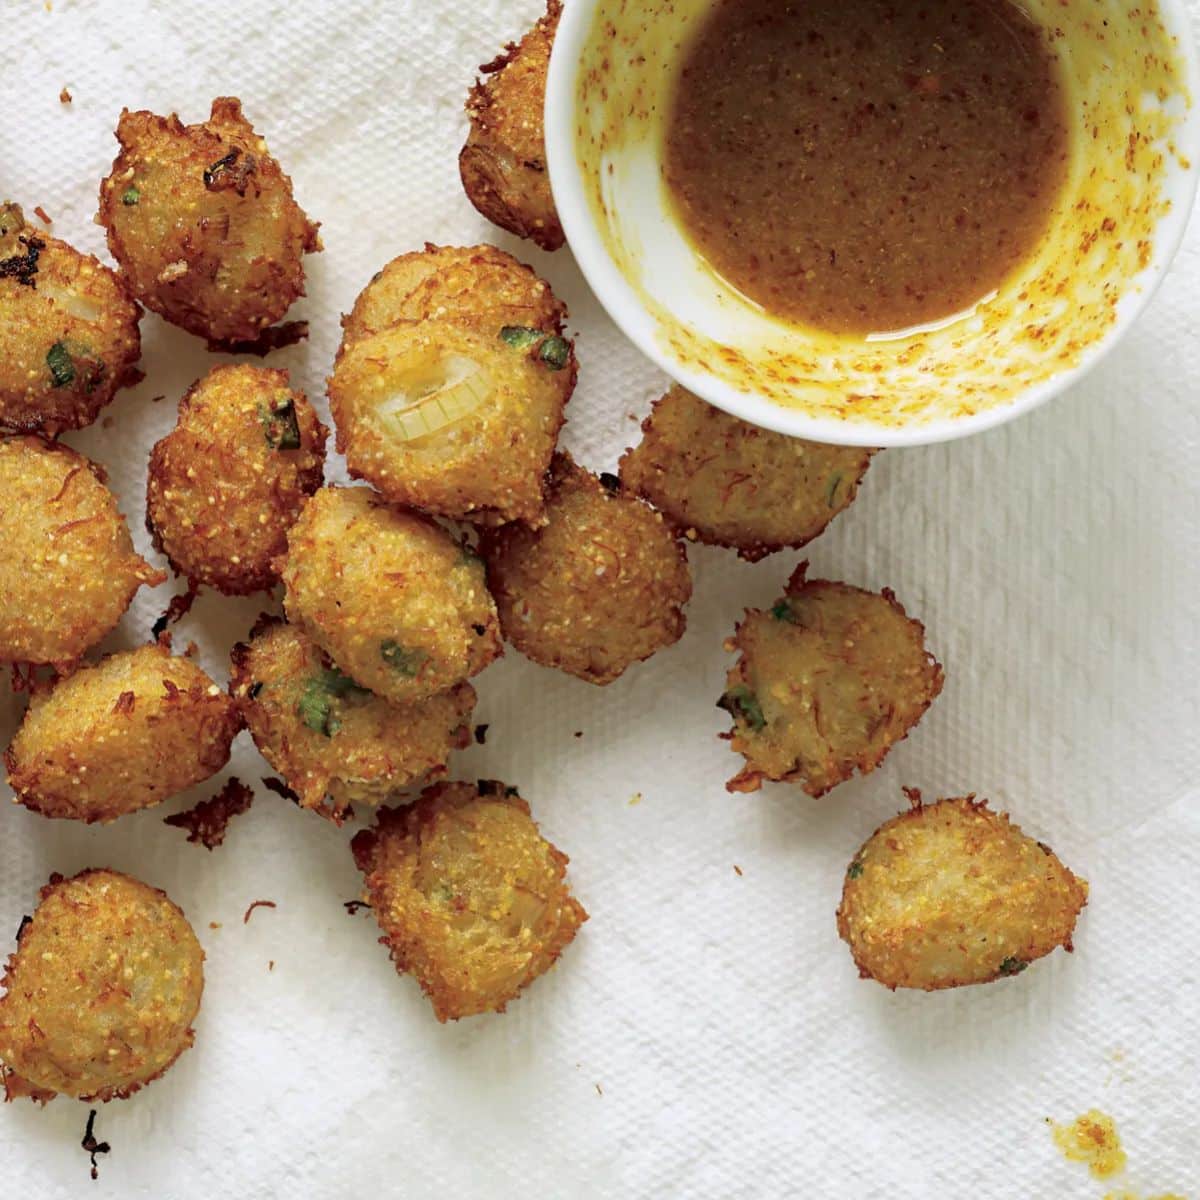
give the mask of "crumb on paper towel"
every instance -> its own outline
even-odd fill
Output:
[[[48,216],[44,209],[41,205],[37,205],[33,210],[35,214],[44,224],[49,225],[53,223],[52,218]]]
[[[372,906],[369,902],[361,900],[354,900],[343,902],[343,906],[349,915],[353,916],[362,910],[372,910]]]
[[[644,798],[642,792],[637,792],[632,796],[628,802],[630,806],[635,806],[642,803]]]
[[[84,1151],[88,1153],[90,1158],[90,1175],[92,1180],[98,1180],[97,1155],[103,1155],[111,1152],[111,1146],[107,1141],[101,1142],[96,1139],[94,1131],[97,1110],[91,1109],[88,1116],[84,1135],[81,1141],[81,1145]]]
[[[601,1086],[599,1082],[596,1082],[594,1086],[599,1096],[603,1096],[603,1091]]]
[[[733,868],[736,874],[741,878],[744,874],[742,869],[738,864],[734,864]]]
[[[59,96],[60,103],[64,105],[70,105],[73,101],[73,96],[65,85],[60,91]]]
[[[1122,1172],[1126,1168],[1127,1156],[1121,1145],[1114,1119],[1094,1108],[1067,1124],[1050,1121],[1054,1141],[1061,1152],[1069,1161],[1086,1164],[1093,1178],[1106,1179]]]
[[[275,960],[269,960],[268,965],[268,970],[273,972],[275,965]]]
[[[487,733],[490,727],[486,722],[475,726],[474,731],[474,739],[477,744],[482,745],[486,744]]]
[[[187,842],[202,845],[210,851],[223,843],[229,823],[233,817],[247,811],[253,802],[253,791],[235,777],[231,777],[217,794],[209,799],[200,801],[190,809],[164,818],[164,824],[188,830]]]
[[[252,914],[259,907],[275,909],[278,907],[276,902],[268,900],[256,900],[250,904],[243,917],[243,923],[247,925]]]

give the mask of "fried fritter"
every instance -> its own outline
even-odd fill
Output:
[[[342,671],[361,686],[394,703],[418,702],[445,691],[479,672],[502,653],[496,609],[486,585],[482,563],[475,554],[420,514],[388,508],[367,488],[324,488],[315,493],[289,535],[289,551],[283,575],[287,616],[316,642]]]
[[[575,383],[576,365],[572,344],[554,331],[442,318],[396,324],[343,349],[328,387],[339,451],[344,452],[352,476],[367,480],[388,500],[441,515],[491,524],[513,520],[536,521],[542,513],[545,476]]]
[[[263,618],[251,633],[250,641],[234,647],[231,689],[259,750],[303,804],[340,823],[353,803],[380,804],[415,782],[442,775],[451,750],[464,748],[470,741],[469,719],[477,695],[466,681],[426,700],[403,704],[388,703],[352,682],[303,632],[277,619]]]
[[[476,82],[468,98],[469,134],[459,160],[461,178],[468,197],[481,214],[499,226],[550,251],[560,249],[565,239],[554,202],[547,170],[544,137],[544,108],[549,59],[562,9],[561,0],[548,0],[547,11],[516,45],[510,43],[499,57],[479,69],[487,78]]]
[[[660,516],[638,498],[621,493],[619,481],[606,475],[608,486],[561,453],[554,456],[547,498],[546,524],[538,530],[515,524],[483,532],[480,549],[488,565],[488,580],[496,601],[505,638],[531,659],[601,686],[613,682],[631,665],[678,641],[687,624],[683,610],[692,592],[685,551]]]
[[[355,860],[365,876],[365,897],[372,906],[398,971],[414,975],[431,1002],[439,1022],[506,1009],[507,1003],[552,966],[588,915],[564,882],[568,858],[540,835],[527,803],[503,784],[484,781],[477,785],[444,782],[426,790],[411,807],[379,810],[376,828],[358,833],[351,844]]]
[[[8,991],[0,1000],[0,1060],[18,1077],[37,1088],[86,1100],[123,1099],[162,1075],[193,1042],[192,1025],[202,998],[204,953],[187,919],[163,892],[115,871],[92,869],[66,880],[55,874],[41,892],[41,902],[8,962],[3,982]]]
[[[231,743],[242,725],[236,704],[195,664],[154,644],[114,654],[57,682],[49,691],[35,695],[5,757],[9,782],[21,804],[46,816],[102,823],[158,803],[215,774],[229,761]]]
[[[487,326],[533,328],[561,336],[567,316],[566,306],[554,296],[549,284],[510,254],[487,244],[467,248],[435,246],[427,243],[424,250],[398,256],[378,272],[358,297],[351,313],[343,318],[344,345],[382,331],[399,322],[446,318],[476,320]]]
[[[660,510],[678,531],[692,540],[737,549],[742,558],[753,562],[777,550],[802,547],[822,532],[833,518],[851,504],[874,451],[809,442],[759,428],[717,409],[681,387],[674,387],[656,403],[642,426],[643,441],[621,458],[620,475],[625,484]]]
[[[733,716],[732,748],[746,757],[747,767],[727,785],[730,791],[755,791],[764,780],[796,781],[812,796],[822,795],[855,773],[874,771],[894,744],[904,738],[943,688],[943,669],[925,649],[923,625],[908,616],[889,590],[877,595],[842,584],[805,578],[807,564],[802,564],[789,581],[786,594],[768,613],[750,609],[726,649],[741,651],[719,705]]]
[[[139,587],[162,583],[167,577],[135,554],[128,529],[99,467],[69,448],[30,437],[0,439],[0,623],[0,662],[70,665],[116,625]]]
[[[839,935],[846,941],[862,976],[873,978],[886,986],[931,990],[987,982],[1022,971],[1030,963],[1060,946],[1070,950],[1074,927],[1088,896],[1088,884],[1071,873],[1047,846],[1024,835],[1006,814],[996,814],[974,798],[948,799],[923,807],[918,793],[909,793],[915,807],[883,824],[849,864],[837,918]]]
[[[274,563],[285,554],[287,533],[308,497],[322,484],[327,432],[302,392],[291,390],[287,371],[243,365],[217,366],[191,387],[180,402],[178,427],[152,447],[147,490],[147,521],[158,548],[166,554],[177,573],[230,595],[270,589],[278,579]]]
[[[140,357],[139,310],[116,274],[92,256],[81,253],[64,242],[26,224],[19,205],[0,203],[0,428],[44,432],[49,435],[90,425],[119,389],[142,378],[135,365]]]
[[[122,147],[100,189],[100,222],[106,227],[109,248],[136,297],[172,323],[218,344],[253,342],[304,293],[303,255],[320,249],[318,233],[293,198],[292,183],[244,117],[238,99],[223,97],[213,100],[209,121],[185,127],[174,113],[165,119],[146,111],[123,111],[115,134]]]

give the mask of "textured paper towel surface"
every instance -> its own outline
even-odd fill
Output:
[[[100,1112],[97,1134],[114,1145],[93,1186],[79,1144],[87,1107],[67,1100],[0,1110],[2,1189],[10,1196],[269,1197],[682,1197],[1095,1198],[1108,1190],[1055,1152],[1043,1120],[1099,1107],[1118,1119],[1138,1193],[1200,1194],[1200,784],[1200,544],[1200,329],[1200,225],[1159,297],[1120,351],[1075,392],[1017,424],[963,444],[880,455],[854,507],[810,550],[815,572],[871,587],[889,585],[924,622],[949,678],[942,698],[879,773],[815,802],[786,787],[732,797],[721,786],[738,762],[716,735],[727,721],[714,707],[728,661],[721,645],[743,608],[775,598],[798,555],[747,565],[716,550],[691,552],[697,588],[684,641],[604,691],[535,667],[514,653],[477,680],[489,740],[458,758],[457,773],[519,783],[548,835],[572,856],[571,879],[592,917],[558,967],[501,1016],[439,1027],[414,983],[395,977],[369,913],[346,915],[361,886],[342,832],[264,792],[212,855],[161,822],[215,786],[103,829],[48,821],[9,804],[0,809],[0,930],[14,930],[49,874],[108,864],[165,888],[188,912],[209,955],[196,1045],[160,1083]],[[590,297],[568,253],[548,257],[489,228],[462,196],[455,169],[472,69],[536,13],[538,0],[159,3],[10,3],[0,66],[0,192],[52,215],[56,235],[103,254],[93,210],[122,105],[204,119],[213,94],[239,94],[322,229],[326,252],[308,260],[310,343],[273,355],[321,405],[343,311],[377,267],[423,242],[496,241],[542,269],[571,306],[583,372],[564,440],[588,466],[611,469],[664,380],[624,343]],[[986,794],[1092,882],[1073,957],[1059,953],[1012,981],[935,996],[894,994],[858,978],[833,924],[843,870],[860,841],[902,804],[902,783],[936,794]],[[142,552],[147,448],[171,427],[181,391],[214,361],[196,340],[150,316],[144,320],[146,381],[108,409],[114,423],[66,439],[108,466]],[[205,596],[175,636],[201,642],[203,663],[224,682],[228,652],[264,604]],[[142,594],[110,646],[141,641],[177,584]],[[230,771],[254,782],[268,772],[243,734]],[[21,704],[0,689],[0,744],[16,726]],[[243,925],[242,912],[256,898],[276,901]]]

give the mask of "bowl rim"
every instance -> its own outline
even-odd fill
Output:
[[[1128,293],[1117,319],[1104,336],[1073,365],[1028,388],[1009,403],[968,416],[895,426],[814,416],[739,390],[718,378],[676,361],[655,338],[657,323],[607,251],[593,219],[575,152],[575,100],[581,50],[591,30],[600,0],[569,0],[563,8],[549,64],[544,115],[548,175],[560,221],[580,270],[605,311],[628,339],[668,376],[714,406],[752,424],[790,436],[839,445],[879,447],[917,446],[956,440],[1003,425],[1047,403],[1088,374],[1114,350],[1153,300],[1183,241],[1200,183],[1200,58],[1184,0],[1154,0],[1168,32],[1176,38],[1190,102],[1176,141],[1193,149],[1186,169],[1181,166],[1169,209],[1156,226],[1153,259],[1140,276],[1140,290]]]

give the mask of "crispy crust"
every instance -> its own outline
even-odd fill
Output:
[[[779,550],[802,547],[819,535],[855,498],[874,451],[809,442],[764,430],[723,412],[677,386],[657,401],[642,425],[643,440],[622,457],[619,469],[623,483],[659,509],[679,533],[691,540],[735,549],[744,560],[753,562]]]
[[[471,127],[459,160],[460,173],[467,196],[480,213],[495,224],[552,252],[562,247],[565,238],[554,203],[546,168],[543,115],[549,58],[562,9],[560,0],[548,0],[547,11],[518,43],[509,43],[495,60],[479,68],[486,78],[476,81],[466,105]]]
[[[185,126],[174,113],[164,118],[146,111],[123,111],[115,134],[121,146],[109,176],[101,183],[99,221],[106,227],[109,248],[134,294],[147,306],[188,331],[218,343],[254,342],[304,293],[303,255],[320,249],[319,233],[293,199],[291,182],[242,113],[240,101],[229,97],[215,98],[208,122]]]
[[[9,782],[23,806],[49,817],[104,823],[157,803],[217,773],[229,760],[231,742],[242,726],[237,707],[200,668],[186,658],[174,657],[158,644],[112,654],[95,666],[84,667],[46,691],[35,695],[5,756]]]
[[[588,915],[564,882],[568,858],[541,836],[526,803],[510,788],[488,781],[480,784],[442,783],[426,790],[415,804],[403,809],[380,809],[375,829],[361,831],[353,840],[352,853],[365,878],[365,899],[371,904],[399,973],[413,974],[429,998],[440,1022],[488,1012],[501,1012],[529,984],[552,967]]]
[[[193,1024],[202,996],[204,953],[184,915],[164,893],[117,872],[92,868],[67,881],[55,874],[41,892],[40,904],[8,962],[2,982],[7,991],[0,1001],[0,1058],[11,1073],[6,1086],[43,1102],[56,1092],[91,1101],[125,1098],[161,1076],[194,1041]]]
[[[232,596],[270,589],[279,580],[274,563],[285,554],[288,530],[323,479],[327,431],[302,392],[291,389],[288,372],[245,365],[221,365],[193,384],[180,402],[178,426],[151,449],[147,485],[147,522],[157,549],[166,555],[176,573]]]
[[[142,377],[136,365],[140,356],[139,309],[119,276],[92,256],[83,254],[61,240],[27,226],[17,204],[0,204],[0,430],[41,431],[51,436],[91,424],[119,389],[137,383]]]
[[[1088,884],[1071,873],[1045,844],[1028,837],[1003,813],[997,814],[972,796],[922,805],[919,793],[909,792],[912,809],[884,823],[852,859],[837,915],[838,933],[849,946],[861,975],[888,986],[929,990],[984,983],[1021,972],[1031,962],[1061,946],[1070,951],[1076,920],[1087,902]]]
[[[416,702],[438,694],[475,675],[502,653],[497,614],[478,560],[436,524],[416,513],[387,507],[367,488],[325,488],[314,494],[290,532],[288,558],[282,572],[287,616],[330,656],[334,663],[359,685],[394,703]]]
[[[0,588],[0,662],[52,664],[66,670],[116,625],[139,587],[161,584],[167,576],[135,554],[129,532],[100,467],[67,447],[31,437],[0,438]]]
[[[876,595],[841,583],[806,579],[807,562],[801,564],[789,581],[784,598],[768,613],[749,609],[727,648],[742,652],[739,661],[729,672],[726,691],[719,704],[733,715],[732,748],[745,757],[747,766],[726,785],[731,792],[753,792],[766,780],[797,782],[812,796],[821,796],[857,772],[867,774],[879,765],[895,743],[905,738],[940,692],[945,678],[941,665],[925,650],[923,624],[909,617],[890,589]]]
[[[425,701],[394,705],[360,689],[349,689],[334,675],[332,688],[323,686],[333,663],[304,633],[276,618],[262,617],[247,642],[234,646],[230,687],[260,752],[296,795],[299,803],[340,824],[354,803],[375,805],[390,799],[413,784],[443,775],[450,752],[469,744],[469,720],[477,694],[466,681]]]
[[[611,683],[633,664],[680,640],[686,626],[685,608],[692,591],[685,550],[658,513],[637,498],[608,487],[562,452],[552,462],[544,526],[534,529],[515,524],[484,532],[480,544],[505,637],[529,658],[598,685]]]

